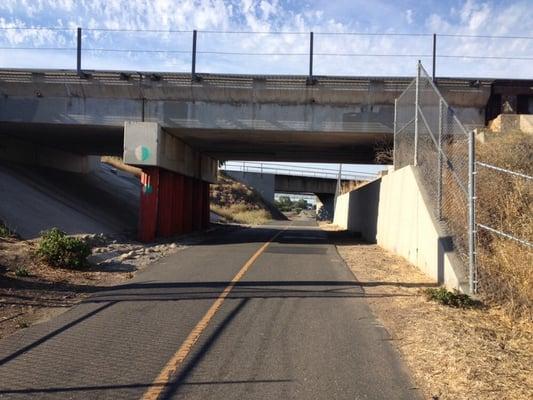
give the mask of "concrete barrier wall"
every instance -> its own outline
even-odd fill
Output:
[[[467,275],[463,265],[454,253],[450,238],[444,234],[430,212],[417,178],[415,169],[412,165],[390,173],[360,188],[338,197],[336,206],[334,223],[350,231],[360,233],[365,240],[377,243],[384,248],[404,257],[438,282],[448,287],[463,290],[467,289]]]

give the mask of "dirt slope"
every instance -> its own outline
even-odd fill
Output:
[[[231,178],[222,172],[220,172],[217,184],[211,184],[210,196],[211,210],[225,218],[226,220],[241,223],[252,224],[254,225],[263,223],[271,219],[276,219],[283,220],[287,218],[274,206],[263,201],[260,195],[254,189]]]

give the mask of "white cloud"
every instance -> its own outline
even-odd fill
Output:
[[[407,9],[405,14],[406,20],[408,24],[412,24],[413,22],[413,10],[409,9]]]
[[[250,31],[254,32],[295,31],[305,33],[301,35],[225,34],[199,33],[198,51],[209,51],[284,53],[308,53],[308,31],[315,31],[315,53],[396,54],[431,54],[431,37],[421,37],[320,35],[320,32],[389,31],[395,32],[394,25],[388,19],[395,18],[402,8],[400,3],[388,7],[383,13],[376,9],[372,11],[368,3],[358,3],[369,12],[346,15],[347,10],[353,10],[353,0],[321,4],[314,1],[303,6],[298,2],[283,2],[276,0],[6,0],[0,1],[0,26],[62,26],[74,29],[79,25],[85,28],[132,29]],[[424,8],[403,8],[404,26],[416,33],[426,29],[429,33],[458,34],[507,34],[514,33],[531,34],[527,30],[533,18],[533,12],[527,0],[518,1],[506,6],[474,0],[468,0],[458,7],[443,13],[430,13]],[[201,54],[197,57],[199,71],[253,73],[277,73],[306,74],[308,56],[250,56]],[[86,31],[84,36],[83,48],[165,49],[191,51],[191,33],[149,33]],[[331,57],[318,54],[315,58],[316,74],[382,75],[405,74],[412,75],[417,57],[410,58],[356,57]],[[84,54],[84,62],[94,68],[162,69],[187,71],[190,60],[190,54],[172,53],[154,56],[141,53],[92,53],[87,50]],[[469,38],[449,38],[440,36],[438,40],[438,54],[497,55],[532,55],[533,41],[500,41]],[[505,75],[512,67],[512,76],[531,76],[527,62],[467,61],[459,59],[438,59],[439,74],[452,75]],[[75,46],[74,30],[67,32],[48,30],[32,31],[0,30],[0,46]],[[41,67],[50,67],[54,57],[34,57],[34,52],[27,58]],[[1,65],[10,67],[15,59],[5,56]],[[336,7],[342,11],[332,14]],[[421,27],[417,21],[425,21]],[[381,7],[388,3],[378,2]]]

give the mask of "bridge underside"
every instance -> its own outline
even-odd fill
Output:
[[[392,144],[392,135],[386,133],[310,132],[259,131],[225,130],[189,130],[169,129],[168,131],[200,151],[216,159],[222,160],[281,161],[348,163],[356,163],[371,164],[375,163],[375,149],[382,143]]]
[[[387,133],[307,132],[260,131],[188,129],[169,128],[164,130],[200,152],[218,160],[294,161],[303,162],[332,162],[372,164],[376,162],[375,157],[376,148],[381,148],[384,144],[392,146],[392,135]],[[0,122],[0,134],[81,155],[123,155],[124,128],[115,126],[13,122]]]

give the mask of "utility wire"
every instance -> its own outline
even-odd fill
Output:
[[[191,54],[191,50],[155,50],[151,49],[147,50],[139,49],[117,49],[95,48],[85,48],[81,51],[104,52],[119,52],[144,53],[166,53]],[[197,51],[197,54],[202,52]]]
[[[433,33],[405,33],[383,32],[313,32],[317,35],[334,35],[357,36],[405,36],[420,37],[433,36]],[[151,29],[129,28],[81,28],[85,31],[120,32],[143,32],[166,33],[192,33],[194,30],[164,29]],[[230,30],[226,31],[220,30],[196,30],[200,33],[215,34],[252,34],[295,35],[306,35],[310,33],[306,31],[244,31]],[[445,37],[503,39],[510,39],[533,40],[533,36],[511,35],[497,35],[453,34],[441,34],[437,33],[437,36]],[[70,31],[75,30],[78,28],[51,27],[14,27],[0,27],[0,30],[47,30]]]
[[[474,59],[484,59],[505,60],[533,60],[533,57],[518,57],[496,56],[480,56],[460,55],[438,55],[435,57],[440,58],[453,58]]]
[[[474,38],[505,39],[516,39],[533,40],[533,36],[514,36],[492,35],[480,35],[460,34],[437,34],[437,36],[444,37],[459,37]]]
[[[55,27],[0,27],[0,30],[32,30],[36,31],[43,30],[47,30],[66,31],[76,31],[77,28],[73,28]]]
[[[319,35],[327,35],[350,36],[403,36],[424,37],[433,36],[433,33],[388,33],[354,32],[314,32],[314,34]]]
[[[314,53],[315,56],[344,57],[391,57],[420,58],[431,58],[432,54],[401,54],[397,53],[385,54],[379,53],[375,54],[369,53]],[[190,50],[174,50],[140,49],[121,49],[99,48],[82,48],[82,52],[103,52],[134,53],[190,54]],[[214,51],[197,51],[197,54],[228,55],[241,56],[309,56],[309,53],[264,52],[236,52]],[[466,55],[457,55],[437,54],[436,58],[466,59],[511,60],[521,60],[528,61],[533,60],[533,57],[486,56]],[[0,46],[0,50],[42,50],[65,51],[71,51],[78,50],[74,47],[8,47]]]
[[[0,50],[46,50],[63,51],[61,50],[69,51],[73,51],[78,50],[74,47],[0,47]]]
[[[197,33],[216,34],[263,34],[284,35],[309,35],[309,32],[297,31],[231,31],[209,30],[198,30]]]
[[[132,29],[110,28],[83,28],[83,31],[87,31],[110,32],[137,32],[160,33],[192,33],[194,30],[180,30],[170,29],[166,30],[160,29],[136,29],[130,28]]]

